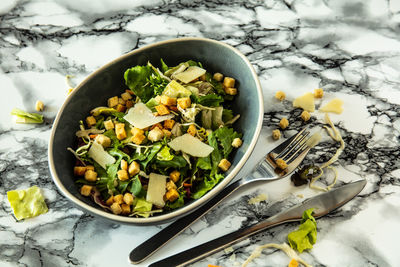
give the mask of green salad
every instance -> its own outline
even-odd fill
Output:
[[[182,207],[191,200],[200,198],[220,182],[231,165],[229,159],[233,150],[242,144],[241,135],[231,127],[239,118],[239,114],[234,114],[231,108],[232,102],[237,92],[235,79],[219,73],[213,74],[204,69],[202,63],[189,60],[171,68],[161,59],[160,69],[149,63],[144,66],[136,66],[126,70],[124,74],[125,83],[129,89],[116,96],[109,98],[106,105],[94,108],[86,119],[79,122],[79,129],[76,133],[77,145],[75,149],[67,148],[77,157],[74,173],[82,195],[93,198],[95,203],[115,214],[146,217],[158,212],[168,211]]]

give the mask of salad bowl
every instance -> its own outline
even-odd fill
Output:
[[[204,38],[179,38],[160,42],[136,49],[112,61],[91,74],[73,90],[60,109],[56,117],[53,125],[48,148],[49,168],[54,182],[61,193],[75,205],[87,212],[116,222],[140,225],[164,223],[189,214],[201,206],[229,184],[246,162],[253,150],[261,130],[263,114],[263,100],[261,87],[257,75],[249,61],[236,49],[226,43]],[[201,63],[205,69],[215,72],[220,72],[225,75],[236,79],[238,93],[233,100],[232,109],[235,114],[240,114],[240,119],[234,123],[233,128],[242,134],[243,143],[233,154],[230,159],[231,165],[224,178],[214,188],[198,199],[191,201],[178,209],[155,214],[149,217],[132,217],[116,215],[105,210],[94,203],[92,199],[82,196],[72,170],[76,160],[72,154],[68,152],[67,148],[76,146],[76,140],[75,133],[79,126],[79,121],[86,117],[89,112],[95,108],[104,105],[109,98],[119,94],[127,89],[124,78],[124,71],[135,66],[142,66],[150,62],[157,68],[161,59],[171,66],[190,60]]]

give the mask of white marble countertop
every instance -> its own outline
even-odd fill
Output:
[[[47,164],[47,146],[51,127],[57,111],[67,96],[68,87],[64,75],[75,75],[75,85],[91,72],[113,59],[136,48],[158,41],[185,36],[209,37],[233,45],[246,55],[258,72],[264,93],[265,113],[264,126],[255,151],[241,173],[247,173],[274,143],[269,135],[283,115],[294,121],[298,114],[290,108],[290,103],[280,104],[272,97],[277,90],[285,91],[289,100],[316,88],[323,88],[326,93],[323,102],[339,96],[344,102],[344,113],[330,116],[344,137],[346,148],[336,165],[339,171],[339,184],[365,178],[369,182],[359,196],[332,214],[318,220],[318,239],[312,250],[300,255],[313,266],[399,266],[400,214],[400,149],[399,142],[400,120],[400,1],[388,0],[349,1],[286,0],[256,1],[182,1],[74,0],[35,1],[1,0],[0,5],[0,179],[0,266],[131,266],[128,260],[130,250],[165,226],[135,226],[119,225],[93,217],[76,208],[59,193],[52,181]],[[141,265],[142,266],[255,222],[258,218],[270,215],[288,204],[299,201],[298,194],[311,195],[317,193],[305,187],[294,187],[289,178],[241,189]],[[285,241],[288,233],[297,228],[297,224],[287,224],[270,229],[233,246],[233,252],[220,252],[192,265],[199,266],[214,264],[222,266],[239,266],[258,245],[271,242],[281,243]],[[25,188],[36,184],[42,188],[49,207],[49,213],[18,223],[11,215],[11,209],[6,198],[6,191]],[[15,107],[34,112],[35,101],[39,99],[45,103],[45,125],[16,125],[9,113]],[[290,259],[279,250],[267,250],[249,266],[287,266]],[[317,147],[308,160],[323,162],[334,153],[334,144],[327,141]],[[268,200],[249,206],[248,199],[261,193],[268,194]]]

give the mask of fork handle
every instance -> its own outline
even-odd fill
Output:
[[[151,255],[164,245],[170,240],[183,231],[199,219],[205,214],[218,204],[224,199],[235,191],[242,185],[245,183],[243,179],[239,179],[226,187],[219,192],[219,193],[206,203],[188,215],[181,218],[172,223],[150,238],[132,250],[129,256],[131,263],[136,264],[140,263]]]

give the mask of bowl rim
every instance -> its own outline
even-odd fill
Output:
[[[249,60],[237,49],[228,44],[212,39],[200,37],[182,37],[162,41],[143,46],[121,56],[100,67],[86,77],[68,96],[60,108],[53,123],[48,146],[48,162],[51,175],[53,181],[64,196],[81,208],[94,214],[117,222],[139,225],[163,223],[187,215],[207,202],[230,183],[243,166],[253,151],[261,131],[262,127],[264,109],[263,106],[263,97],[261,85],[258,76]],[[59,178],[55,168],[53,153],[53,144],[55,135],[55,131],[59,123],[60,118],[65,108],[69,103],[77,91],[85,85],[88,81],[92,79],[100,72],[112,65],[126,58],[139,53],[153,47],[170,43],[179,42],[185,42],[187,41],[198,41],[207,42],[223,46],[231,50],[241,58],[245,62],[251,73],[257,89],[259,109],[256,128],[253,136],[246,151],[240,160],[230,173],[219,183],[211,190],[212,194],[208,193],[203,196],[192,203],[176,210],[162,215],[153,216],[146,218],[139,218],[122,216],[113,214],[87,204],[76,197],[72,193],[67,190]]]

